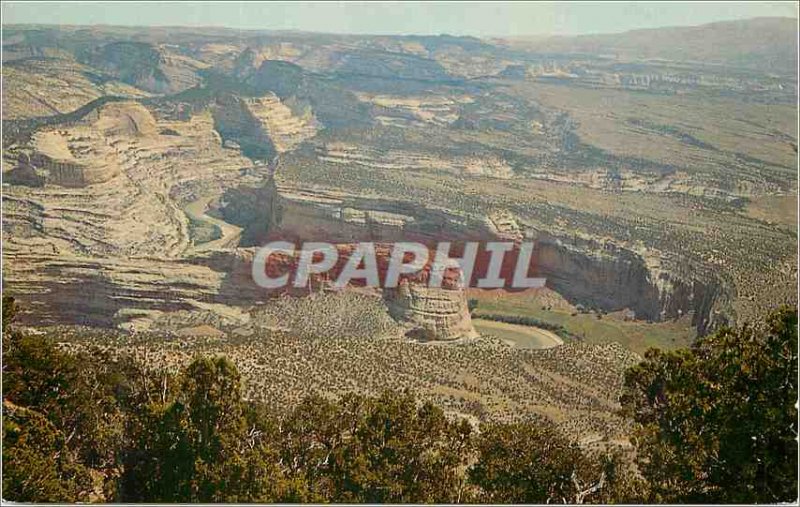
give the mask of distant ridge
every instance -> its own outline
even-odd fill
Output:
[[[626,59],[661,59],[675,61],[689,61],[728,65],[794,75],[797,64],[797,34],[798,22],[797,18],[769,17],[743,20],[716,22],[697,26],[642,29],[614,34],[538,37],[527,39],[518,38],[505,40],[505,42],[520,49],[546,53],[601,54]]]

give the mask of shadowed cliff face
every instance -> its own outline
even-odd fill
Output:
[[[625,308],[632,308],[636,313],[637,317],[652,320],[657,320],[661,310],[658,304],[659,292],[650,279],[650,274],[642,260],[624,250],[607,248],[597,251],[588,251],[573,245],[567,245],[555,240],[547,240],[538,242],[537,255],[537,265],[548,281],[548,285],[572,302],[593,305],[607,311],[614,311]]]
[[[692,324],[701,335],[724,322],[716,310],[723,292],[720,282],[681,278],[666,272],[658,273],[648,267],[644,259],[636,253],[609,244],[603,245],[592,242],[580,242],[583,244],[570,244],[550,238],[537,242],[536,265],[542,276],[547,277],[547,285],[556,291],[572,303],[592,306],[609,312],[627,309],[634,310],[636,318],[657,321],[677,318],[685,315],[692,315]]]
[[[255,160],[269,160],[273,158],[276,152],[274,144],[262,124],[249,108],[246,100],[232,95],[224,95],[217,100],[217,104],[213,109],[214,126],[224,141],[235,141],[245,155]]]

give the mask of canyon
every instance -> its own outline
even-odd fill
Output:
[[[178,41],[159,31],[132,40],[124,29],[99,30],[89,43],[69,28],[55,35],[66,49],[57,50],[17,27],[3,40],[9,71],[4,79],[3,200],[3,283],[27,308],[22,320],[40,325],[71,324],[173,332],[202,325],[226,332],[257,333],[263,313],[290,298],[310,298],[336,309],[335,299],[370,292],[356,284],[337,292],[326,279],[314,279],[307,288],[272,294],[252,283],[251,266],[256,249],[270,239],[329,241],[346,248],[357,242],[503,240],[535,242],[535,274],[547,278],[547,288],[570,304],[601,314],[623,312],[641,323],[678,323],[698,334],[747,319],[773,304],[795,301],[794,223],[767,204],[796,197],[796,79],[779,69],[725,68],[694,63],[615,59],[606,55],[542,54],[530,43],[453,37],[405,39],[293,34],[218,34],[212,44],[200,32],[182,34]],[[393,291],[371,291],[370,320],[383,332],[410,340],[460,342],[477,338],[465,292],[455,289],[428,290],[411,282]],[[295,303],[315,319],[336,318]],[[748,212],[751,201],[760,203],[761,215]]]

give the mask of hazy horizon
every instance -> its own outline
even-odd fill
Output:
[[[122,2],[95,2],[73,3],[47,2],[7,2],[3,4],[3,25],[34,25],[215,28],[238,30],[287,31],[363,35],[470,35],[482,37],[568,36],[626,32],[631,30],[700,25],[717,22],[767,17],[797,18],[797,5],[793,2],[692,3],[672,2],[637,3],[629,2],[577,2],[564,4],[515,2],[473,3],[455,2],[407,3],[311,2],[303,4],[280,2],[207,2]]]

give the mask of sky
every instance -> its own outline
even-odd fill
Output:
[[[160,26],[217,26],[241,29],[286,30],[364,34],[446,34],[492,37],[556,34],[569,35],[618,32],[642,28],[695,25],[718,21],[767,16],[798,17],[798,8],[795,2],[582,2],[560,3],[538,2],[262,2],[23,2],[4,1],[2,5],[3,24],[34,23],[38,24]]]

